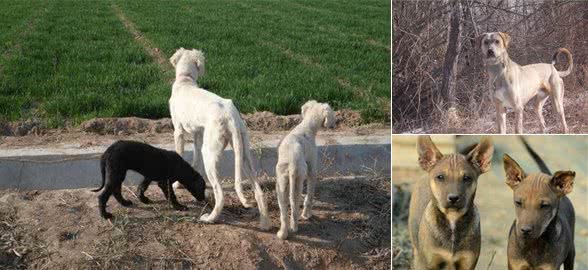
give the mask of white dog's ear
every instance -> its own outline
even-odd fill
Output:
[[[199,74],[202,75],[205,73],[205,56],[203,52],[199,50],[194,49],[193,51],[195,58],[195,64]]]
[[[309,100],[311,101],[307,101],[301,108],[301,112],[302,118],[304,118],[306,113],[310,107],[317,103],[315,100]]]
[[[504,44],[504,48],[508,48],[511,40],[511,38],[509,34],[501,32],[498,32],[498,33],[502,39]]]
[[[175,68],[177,64],[185,50],[183,47],[181,47],[174,53],[170,59],[170,61],[173,67]]]

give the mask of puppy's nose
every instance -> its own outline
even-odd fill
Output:
[[[447,200],[451,203],[457,203],[459,200],[459,196],[454,194],[449,194],[447,198]]]
[[[488,53],[489,56],[493,56],[494,55],[494,51],[490,49],[489,49],[487,53]]]
[[[531,234],[532,232],[532,226],[529,225],[521,227],[521,231],[523,235],[527,236]]]

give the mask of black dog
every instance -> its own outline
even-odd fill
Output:
[[[104,190],[98,197],[99,202],[100,214],[103,218],[108,219],[113,218],[112,214],[106,212],[106,203],[112,194],[120,204],[126,207],[131,206],[133,202],[123,199],[121,192],[122,183],[126,176],[127,170],[132,170],[144,176],[142,183],[138,187],[139,198],[144,203],[150,203],[149,199],[144,196],[144,192],[152,181],[156,181],[166,197],[171,203],[174,209],[179,210],[186,210],[188,208],[178,203],[171,184],[178,180],[199,202],[205,199],[205,181],[178,153],[161,149],[139,142],[121,140],[116,142],[109,147],[101,157],[101,162],[102,186],[92,192],[98,192],[105,186]],[[106,172],[108,176],[105,184],[106,174]]]

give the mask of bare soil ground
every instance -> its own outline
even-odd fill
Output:
[[[214,200],[209,197],[205,203],[196,203],[184,189],[179,191],[179,200],[189,206],[191,210],[184,212],[171,210],[160,191],[154,186],[146,194],[155,202],[147,206],[139,202],[132,191],[135,187],[124,188],[123,196],[134,201],[134,207],[124,208],[111,199],[107,208],[116,216],[112,223],[99,218],[97,207],[97,194],[87,189],[44,191],[0,191],[0,268],[27,269],[63,269],[72,267],[86,269],[339,269],[390,269],[390,178],[374,175],[366,178],[338,178],[324,179],[318,183],[314,217],[307,221],[301,221],[299,232],[287,241],[281,241],[275,236],[279,222],[277,201],[273,189],[265,191],[273,227],[268,231],[259,231],[257,209],[243,209],[233,192],[226,193],[225,204],[219,224],[203,224],[198,222],[199,215],[210,210]],[[251,191],[246,195],[253,201],[253,195]]]

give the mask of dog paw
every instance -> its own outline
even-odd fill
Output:
[[[131,201],[127,200],[124,201],[123,202],[122,200],[121,205],[125,207],[129,207],[133,205],[133,203]]]
[[[287,230],[279,230],[277,234],[277,237],[282,240],[285,240],[288,236]]]
[[[200,221],[202,222],[209,223],[214,223],[214,221],[211,217],[210,214],[204,214],[200,217]]]
[[[146,204],[150,204],[151,202],[151,200],[146,197],[139,197],[139,199],[142,203]]]
[[[172,185],[174,189],[184,189],[184,186],[180,183],[176,181],[176,183],[175,181]]]
[[[302,219],[306,220],[310,219],[313,215],[312,211],[310,210],[308,211],[303,211],[302,215],[301,216]]]
[[[185,206],[180,204],[176,204],[178,205],[173,205],[173,207],[175,210],[182,211],[187,211],[188,209],[189,208]]]
[[[114,216],[110,213],[105,212],[107,213],[102,214],[102,218],[105,219],[112,219],[113,217]]]
[[[268,219],[266,218],[261,218],[259,227],[260,229],[265,231],[269,230],[270,226],[270,223]]]
[[[243,207],[246,208],[250,208],[254,207],[254,205],[248,202],[242,202]]]

